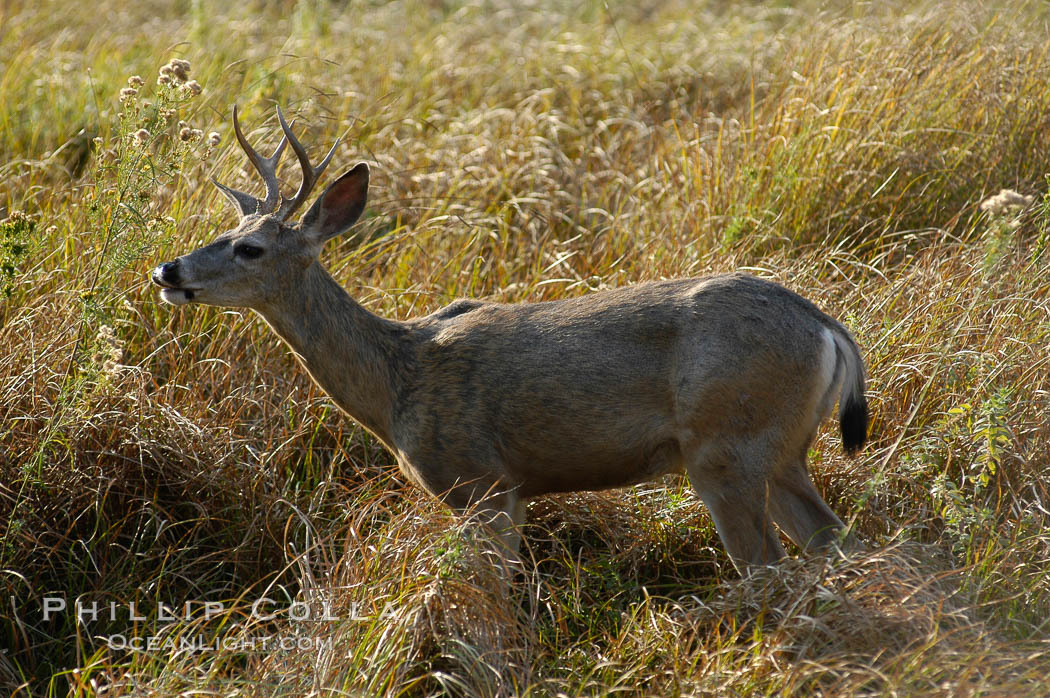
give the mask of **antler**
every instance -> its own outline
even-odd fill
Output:
[[[212,181],[240,210],[242,218],[254,214],[264,215],[276,212],[277,219],[284,220],[303,204],[333,156],[338,143],[338,139],[318,167],[312,167],[305,149],[292,132],[278,105],[277,113],[284,135],[280,144],[270,157],[263,157],[249,144],[240,127],[238,117],[238,107],[233,105],[233,122],[236,138],[250,161],[263,179],[266,189],[265,199],[261,199],[226,186],[213,177]],[[280,158],[289,141],[297,156],[303,171],[303,180],[293,199],[285,199],[280,191],[276,170]]]
[[[338,138],[326,156],[316,168],[312,167],[305,149],[291,131],[278,105],[277,112],[279,121],[286,138],[290,143],[299,160],[302,169],[303,177],[301,185],[292,199],[283,202],[277,214],[278,219],[284,220],[302,205],[311,192],[319,177],[327,167],[339,143]]]
[[[225,186],[213,177],[212,182],[237,205],[243,217],[253,214],[267,214],[275,211],[282,197],[276,175],[276,167],[288,141],[287,137],[283,138],[278,147],[269,158],[263,157],[249,144],[240,127],[238,116],[238,106],[233,106],[233,122],[236,138],[252,164],[262,177],[266,187],[266,199],[259,199],[249,194]]]

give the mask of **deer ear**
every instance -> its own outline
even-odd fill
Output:
[[[369,177],[369,168],[363,161],[342,175],[326,189],[301,219],[300,228],[303,233],[321,243],[348,230],[357,220],[365,207]]]

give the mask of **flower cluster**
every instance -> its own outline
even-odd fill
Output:
[[[188,61],[181,59],[172,59],[169,63],[160,68],[157,82],[161,85],[177,85],[188,81],[191,66]]]
[[[203,131],[199,129],[191,128],[187,122],[179,120],[178,125],[178,132],[180,141],[185,142],[197,141],[203,139]]]
[[[122,108],[122,138],[136,148],[144,148],[165,137],[165,133],[177,117],[182,105],[203,93],[203,87],[195,80],[190,79],[191,63],[183,59],[173,59],[160,68],[157,82],[159,86],[156,105],[149,101],[142,99],[140,93],[146,83],[140,75],[133,75],[128,78],[126,87],[120,90],[119,97]],[[206,137],[202,130],[193,128],[183,121],[179,121],[173,135],[182,143],[202,143],[206,145],[205,156],[222,140],[214,131]],[[104,143],[95,143],[101,149]],[[114,151],[114,157],[105,158],[112,161],[116,155]]]
[[[120,100],[122,104],[134,100],[138,93],[140,87],[144,84],[142,78],[136,75],[134,75],[128,78],[128,87],[122,89],[120,93]]]
[[[103,375],[109,378],[116,378],[120,373],[122,367],[121,363],[123,359],[124,342],[117,337],[112,327],[104,324],[99,327],[95,340],[95,359],[100,364]]]
[[[161,67],[156,83],[161,86],[177,87],[188,96],[199,96],[203,90],[202,86],[195,80],[190,80],[189,75],[192,66],[188,61],[181,59],[172,59],[169,63]]]

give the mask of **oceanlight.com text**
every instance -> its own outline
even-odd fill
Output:
[[[122,634],[115,634],[104,638],[109,649],[118,651],[129,650],[140,652],[202,652],[215,651],[264,653],[275,651],[287,651],[298,650],[303,651],[332,650],[334,641],[330,638],[303,636],[287,636],[231,637],[209,640],[202,636],[126,636]]]

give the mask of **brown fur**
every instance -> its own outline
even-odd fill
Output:
[[[356,214],[324,227],[348,207],[363,208],[368,169],[359,165],[329,188],[295,228],[270,215],[249,215],[215,242],[153,272],[168,301],[247,306],[258,312],[291,348],[315,381],[351,416],[370,430],[395,454],[406,476],[456,509],[485,511],[514,551],[525,499],[547,493],[620,487],[684,468],[713,517],[720,536],[737,567],[771,562],[784,555],[773,521],[799,546],[829,545],[843,525],[812,486],[804,460],[817,428],[844,386],[843,397],[863,404],[863,368],[849,332],[803,298],[771,282],[742,274],[641,284],[560,301],[514,305],[463,300],[425,317],[402,322],[378,318],[354,301],[323,268],[317,258],[324,241],[348,228]],[[235,249],[246,242],[265,250],[257,259],[243,259]]]

